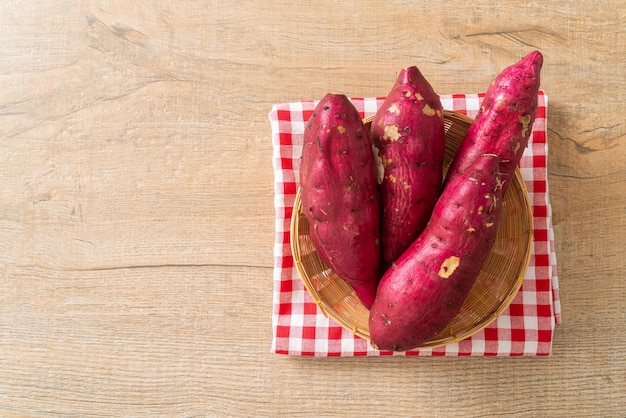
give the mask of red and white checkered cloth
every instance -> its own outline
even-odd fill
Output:
[[[290,247],[290,223],[298,184],[300,159],[305,125],[318,101],[286,103],[274,105],[269,115],[272,132],[276,220],[276,233],[274,250],[273,337],[271,352],[282,354],[316,356],[359,356],[374,355],[499,356],[550,355],[554,328],[561,321],[556,262],[547,177],[547,95],[540,91],[538,110],[531,137],[520,163],[520,169],[530,197],[534,218],[534,231],[531,258],[521,289],[507,310],[490,325],[470,338],[438,348],[396,353],[374,350],[368,341],[356,336],[323,314],[307,292],[294,265]],[[444,109],[459,111],[473,118],[477,113],[484,94],[455,94],[440,96]],[[353,103],[363,118],[373,115],[385,99],[380,98],[352,98]]]

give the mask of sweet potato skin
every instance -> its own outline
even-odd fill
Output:
[[[538,106],[538,92],[540,84],[540,73],[543,62],[543,56],[538,50],[530,53],[516,63],[502,70],[489,87],[482,102],[479,112],[470,127],[450,166],[445,182],[462,172],[475,161],[478,156],[487,153],[495,154],[499,157],[501,177],[504,194],[514,174],[516,168],[528,143]]]
[[[380,276],[380,214],[375,161],[370,138],[366,135],[361,117],[349,99],[344,95],[329,93],[319,102],[305,128],[300,171],[300,181],[302,208],[310,226],[310,236],[319,256],[334,272],[351,285],[364,305],[371,308]]]
[[[480,156],[464,173],[453,179],[443,191],[435,207],[429,224],[418,238],[384,274],[379,284],[376,298],[370,312],[369,327],[372,346],[382,350],[405,351],[415,348],[444,329],[458,313],[478,275],[483,264],[490,252],[496,237],[501,215],[501,184],[498,173],[498,157],[491,155]]]
[[[371,130],[373,144],[378,154],[379,188],[381,203],[381,216],[382,262],[384,267],[391,265],[425,228],[441,188],[445,140],[442,105],[438,96],[417,67],[413,66],[401,70],[396,82],[372,121]]]

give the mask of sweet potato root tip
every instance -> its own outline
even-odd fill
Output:
[[[496,154],[500,159],[501,180],[504,194],[528,143],[537,110],[541,68],[544,60],[540,52],[533,51],[516,63],[502,70],[490,85],[481,104],[479,112],[469,129],[450,166],[445,182],[446,183],[453,177],[460,174],[482,154]]]

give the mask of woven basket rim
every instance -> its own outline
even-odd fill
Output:
[[[413,350],[440,347],[466,339],[476,334],[492,323],[508,308],[518,292],[523,282],[530,261],[533,238],[533,222],[532,209],[527,189],[519,168],[516,168],[509,190],[515,183],[521,192],[522,210],[527,219],[526,230],[525,236],[526,246],[523,259],[519,260],[520,266],[516,274],[517,278],[506,295],[502,299],[498,308],[490,316],[464,331],[461,335],[450,334],[448,337],[431,339]],[[295,266],[308,293],[319,308],[323,315],[331,318],[341,326],[356,335],[367,340],[370,339],[369,330],[356,325],[337,313],[320,295],[313,285],[302,262],[302,255],[298,237],[301,218],[305,218],[301,213],[301,191],[298,187],[292,213],[290,228],[290,244]],[[457,120],[470,125],[473,120],[460,112],[448,110],[444,110],[444,118],[447,122]],[[363,119],[364,124],[370,123],[375,116],[371,116]]]

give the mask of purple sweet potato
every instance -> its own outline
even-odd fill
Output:
[[[445,137],[442,105],[439,98],[417,67],[413,66],[401,71],[394,86],[373,119],[371,129],[372,141],[378,153],[379,185],[381,204],[381,240],[382,261],[384,268],[392,264],[426,227],[436,200],[441,190]]]
[[[319,103],[305,128],[300,171],[301,198],[303,211],[310,225],[310,237],[320,258],[340,277],[350,284],[364,305],[370,308],[373,301],[380,276],[380,209],[377,186],[376,164],[370,138],[366,135],[361,117],[347,96],[328,93]]]
[[[483,264],[490,252],[496,237],[501,215],[501,187],[498,158],[493,155],[485,155],[478,158],[475,163],[461,174],[453,178],[443,191],[433,210],[431,219],[427,227],[417,239],[384,274],[380,281],[375,300],[370,312],[369,328],[372,345],[382,350],[404,351],[414,349],[443,330],[457,314],[479,274]]]
[[[500,162],[500,168],[504,194],[528,143],[537,110],[541,68],[543,63],[543,58],[540,52],[534,51],[513,65],[506,68],[497,76],[488,89],[482,102],[479,112],[469,129],[450,166],[445,182],[462,172],[474,162],[478,156],[486,153],[498,155]]]

